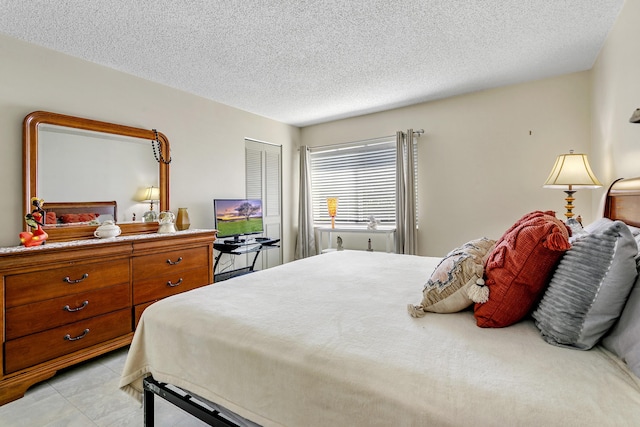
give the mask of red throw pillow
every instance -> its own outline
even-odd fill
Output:
[[[61,219],[63,223],[72,223],[85,222],[89,222],[96,219],[100,215],[93,213],[81,213],[79,214],[65,214],[61,215]]]
[[[485,266],[485,283],[489,290],[488,302],[475,304],[474,313],[478,327],[504,327],[516,323],[529,313],[540,298],[548,283],[553,269],[563,254],[570,246],[568,241],[569,231],[565,224],[556,218],[554,212],[535,211],[524,216],[503,235],[490,255]]]
[[[45,223],[45,225],[52,225],[56,224],[57,220],[55,212],[46,212]]]

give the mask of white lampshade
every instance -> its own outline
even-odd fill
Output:
[[[592,171],[586,154],[574,154],[572,149],[569,154],[563,154],[558,156],[551,172],[544,184],[544,188],[571,189],[597,188],[603,186]]]
[[[146,188],[143,192],[140,201],[143,202],[147,202],[158,201],[160,198],[160,192],[158,187],[151,186],[151,187]]]

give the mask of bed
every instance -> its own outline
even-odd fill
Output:
[[[212,425],[313,426],[490,426],[497,425],[628,426],[640,424],[640,380],[627,360],[599,343],[586,351],[550,343],[539,328],[545,317],[528,315],[506,327],[480,327],[474,312],[481,302],[455,313],[424,313],[413,318],[407,311],[407,303],[418,302],[426,280],[441,266],[444,259],[372,252],[344,251],[319,255],[198,289],[156,302],[145,310],[135,334],[120,382],[122,389],[138,399],[145,399],[147,424],[153,425],[152,393],[163,396],[198,415],[203,406]],[[637,225],[640,214],[640,180],[625,180],[610,188],[605,212],[609,218]],[[636,282],[635,277],[625,297],[640,307],[640,285]],[[623,303],[617,318],[638,316],[637,309]],[[475,285],[481,287],[484,280],[477,279]]]

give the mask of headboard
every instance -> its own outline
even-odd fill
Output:
[[[628,179],[617,179],[609,188],[605,201],[604,216],[613,220],[620,220],[631,226],[640,227],[640,178],[632,178]]]
[[[45,202],[43,206],[45,212],[54,212],[57,218],[69,214],[97,214],[97,216],[110,216],[110,219],[116,220],[117,216],[117,205],[116,201],[100,201],[98,202]],[[55,225],[53,224],[45,224],[48,226]]]

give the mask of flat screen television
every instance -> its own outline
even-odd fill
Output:
[[[261,234],[264,230],[263,224],[262,203],[261,199],[214,199],[214,205],[215,227],[218,231],[217,238],[226,238],[233,237],[233,241],[238,242],[244,241],[239,237],[254,234]]]

